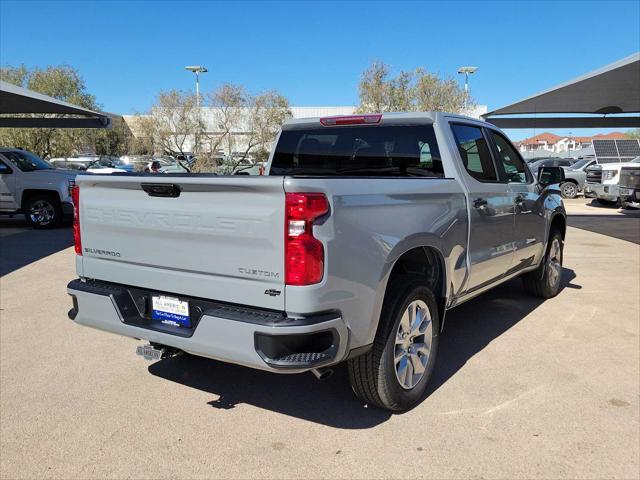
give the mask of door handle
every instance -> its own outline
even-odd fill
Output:
[[[486,200],[482,198],[478,198],[474,200],[473,204],[475,208],[481,208],[487,206],[488,203],[487,200]]]
[[[527,198],[520,194],[516,196],[515,201],[515,207],[518,209],[521,214],[527,214],[532,213],[532,209],[531,211],[527,206],[526,202]]]

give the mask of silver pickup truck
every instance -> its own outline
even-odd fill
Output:
[[[151,342],[138,348],[139,354],[156,359],[183,352],[279,373],[313,372],[320,378],[330,373],[330,366],[347,360],[353,390],[364,402],[392,410],[406,410],[421,400],[433,369],[446,311],[513,277],[521,276],[526,290],[539,297],[553,297],[560,289],[566,218],[558,184],[563,180],[562,168],[544,167],[535,180],[506,136],[489,123],[445,113],[410,113],[291,120],[284,124],[268,163],[268,176],[245,176],[116,174],[104,177],[79,175],[74,193],[75,215],[74,232],[78,278],[67,285],[74,304],[68,316],[80,324]]]
[[[30,152],[21,149],[0,147],[0,215],[7,215],[24,214],[27,223],[35,228],[43,229],[56,227],[62,222],[64,215],[71,215],[73,210],[70,190],[77,172],[72,171],[55,169],[47,162]]]

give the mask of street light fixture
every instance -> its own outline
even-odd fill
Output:
[[[200,105],[199,82],[199,73],[207,73],[208,69],[203,66],[197,65],[195,66],[186,66],[185,69],[192,72],[196,74],[196,102],[197,106],[196,110],[197,114],[198,125],[200,125]],[[196,132],[195,139],[195,149],[194,147],[195,152],[198,152],[198,132]]]
[[[468,90],[468,76],[474,74],[478,69],[478,67],[472,66],[463,66],[458,69],[458,73],[460,74],[464,74],[465,76],[465,82],[464,86],[465,98],[464,102],[465,104],[465,110],[467,106],[468,95],[469,97]]]
[[[196,77],[196,98],[198,107],[199,109],[199,74],[202,73],[207,73],[208,71],[209,70],[205,67],[201,66],[186,66],[185,69],[194,73],[195,73]]]

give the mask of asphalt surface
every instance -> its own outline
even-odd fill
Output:
[[[518,281],[509,282],[449,312],[428,397],[412,411],[396,416],[362,404],[352,396],[344,368],[325,382],[318,382],[310,374],[282,376],[192,357],[179,357],[150,364],[134,354],[137,341],[78,326],[66,317],[71,304],[65,286],[75,276],[70,229],[43,232],[24,229],[19,220],[0,221],[0,381],[0,478],[7,478],[622,478],[640,478],[640,245],[624,239],[638,218],[611,210],[603,211],[597,223],[607,236],[582,227],[568,229],[562,292],[545,303],[524,294]],[[568,202],[569,212],[591,211],[581,200]]]

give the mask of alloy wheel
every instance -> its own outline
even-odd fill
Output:
[[[54,221],[55,217],[55,209],[53,205],[49,202],[45,200],[38,200],[31,205],[29,212],[29,216],[32,222],[40,226],[45,226],[49,224]]]
[[[432,318],[427,304],[421,300],[414,300],[407,307],[400,321],[396,334],[394,354],[395,369],[396,377],[403,389],[409,390],[416,386],[424,375],[428,364],[433,337]]]
[[[564,184],[563,183],[563,188],[562,188],[564,196],[567,198],[574,198],[577,194],[577,187],[572,182],[568,182]]]
[[[562,268],[562,250],[560,241],[556,236],[552,242],[547,261],[547,267],[550,285],[554,287],[556,286],[560,279]]]

